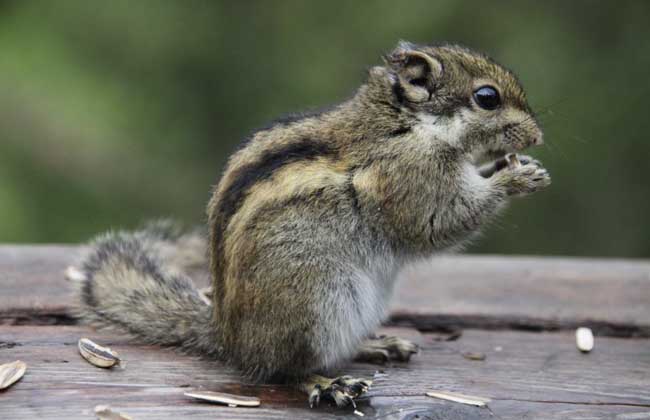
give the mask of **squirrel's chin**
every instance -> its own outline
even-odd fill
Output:
[[[485,149],[472,153],[472,161],[476,164],[480,164],[499,159],[504,158],[506,154],[514,152],[508,148],[504,147],[504,148]]]

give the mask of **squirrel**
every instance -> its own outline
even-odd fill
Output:
[[[517,165],[508,165],[504,156],[543,142],[543,135],[517,76],[487,56],[456,44],[418,45],[402,41],[373,68],[352,98],[320,113],[292,115],[254,133],[231,158],[208,204],[208,235],[181,232],[169,224],[156,223],[134,232],[109,232],[94,239],[78,270],[78,317],[95,327],[114,327],[148,343],[169,346],[232,363],[253,381],[292,383],[304,390],[312,407],[325,400],[348,406],[369,388],[371,381],[347,376],[331,379],[323,375],[355,356],[364,359],[395,359],[407,361],[417,350],[417,345],[395,337],[372,338],[385,316],[398,271],[407,263],[438,253],[461,248],[501,211],[510,197],[541,191],[550,184],[550,176],[539,161],[521,154]],[[202,265],[210,269],[213,293],[208,305],[189,277],[192,269]]]

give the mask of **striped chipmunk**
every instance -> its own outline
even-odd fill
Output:
[[[505,156],[542,143],[542,132],[515,75],[483,54],[455,45],[420,46],[402,41],[378,66],[370,68],[366,79],[351,99],[319,113],[293,115],[254,133],[232,157],[208,204],[208,233],[183,232],[166,223],[155,223],[133,232],[110,232],[97,237],[72,275],[78,286],[78,317],[95,327],[113,327],[147,343],[177,347],[188,352],[227,361],[254,381],[291,383],[305,391],[311,407],[323,400],[349,406],[368,389],[371,381],[347,376],[327,377],[338,365],[352,359],[408,361],[418,346],[400,338],[372,336],[384,318],[397,273],[406,263],[444,251],[460,249],[505,206],[509,198],[539,191],[550,184],[550,176],[538,160],[520,154],[512,165]],[[189,274],[209,265],[213,291],[209,305],[193,284]]]

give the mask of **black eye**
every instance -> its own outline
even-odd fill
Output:
[[[474,98],[477,104],[482,108],[488,110],[493,110],[497,108],[501,103],[501,99],[499,93],[494,87],[490,86],[482,86],[474,91]]]
[[[427,80],[426,78],[422,77],[420,78],[418,78],[410,80],[410,83],[413,85],[422,87],[426,86]]]

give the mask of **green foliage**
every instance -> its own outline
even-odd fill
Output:
[[[650,66],[650,3],[639,1],[396,1],[230,1],[17,1],[0,2],[0,242],[77,242],[108,228],[131,227],[151,217],[174,217],[191,224],[204,222],[204,206],[229,154],[248,131],[284,113],[331,104],[347,97],[364,77],[364,70],[402,38],[416,42],[455,41],[489,53],[518,72],[545,128],[547,147],[531,151],[547,165],[555,181],[549,191],[513,203],[507,214],[488,231],[472,250],[481,252],[650,257],[650,197],[647,178],[650,123],[645,104]]]

